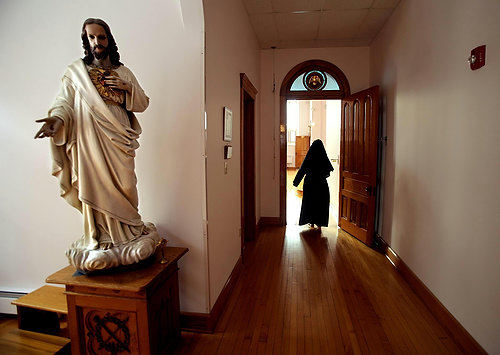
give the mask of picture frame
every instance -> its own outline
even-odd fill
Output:
[[[232,140],[232,128],[233,114],[232,110],[228,107],[224,107],[223,112],[223,140],[227,142],[231,142]]]

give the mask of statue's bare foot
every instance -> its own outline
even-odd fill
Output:
[[[113,243],[111,242],[103,242],[99,243],[99,248],[103,250],[107,250],[113,247]]]

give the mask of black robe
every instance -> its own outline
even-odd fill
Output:
[[[317,139],[312,143],[304,160],[294,179],[293,185],[298,186],[305,174],[301,211],[300,214],[299,225],[303,225],[308,223],[315,224],[319,226],[328,226],[329,214],[329,207],[330,197],[328,184],[326,180],[333,168],[327,155],[323,144],[321,140]]]

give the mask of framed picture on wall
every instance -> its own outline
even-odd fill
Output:
[[[233,114],[231,110],[227,107],[224,107],[223,112],[223,128],[224,132],[223,133],[223,140],[228,142],[232,141],[232,118]]]

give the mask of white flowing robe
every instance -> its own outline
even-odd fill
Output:
[[[53,164],[52,173],[59,180],[61,196],[71,205],[82,212],[84,224],[84,245],[89,249],[96,249],[100,242],[111,242],[116,246],[134,240],[147,232],[138,210],[137,180],[134,169],[135,150],[139,147],[137,140],[141,132],[141,128],[133,112],[142,112],[148,107],[149,100],[130,70],[123,65],[114,70],[123,79],[132,83],[132,92],[126,94],[125,107],[105,103],[89,77],[85,64],[80,58],[68,67],[63,77],[61,90],[49,112],[49,116],[58,116],[64,121],[64,125],[51,140],[51,148]]]

